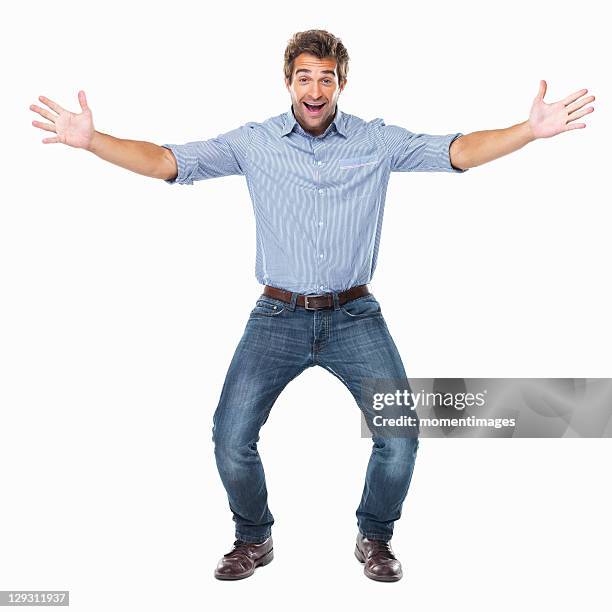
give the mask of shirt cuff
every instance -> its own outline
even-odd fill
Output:
[[[164,179],[165,182],[169,184],[185,184],[189,185],[193,184],[194,177],[198,168],[198,162],[196,158],[188,154],[183,145],[167,144],[160,145],[172,151],[176,159],[177,163],[178,173],[176,179]]]
[[[447,143],[445,146],[445,154],[447,158],[448,162],[448,171],[460,173],[465,172],[469,169],[462,169],[455,167],[451,164],[450,157],[450,146],[455,139],[463,135],[463,133],[456,133],[454,134],[450,134],[446,137]]]

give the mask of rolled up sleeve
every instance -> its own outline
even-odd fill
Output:
[[[464,172],[468,170],[453,167],[450,160],[450,146],[453,141],[464,134],[460,132],[444,135],[434,135],[422,133],[414,133],[404,128],[394,125],[385,125],[383,120],[378,119],[378,128],[389,153],[392,172]]]
[[[183,144],[166,144],[160,145],[172,151],[176,159],[178,171],[177,176],[173,179],[164,179],[167,184],[182,184],[191,185],[195,181],[233,175],[245,175],[250,141],[250,130],[254,124],[250,123],[207,140],[190,142]]]

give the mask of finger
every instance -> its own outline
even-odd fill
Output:
[[[59,137],[53,137],[51,138],[46,138],[42,140],[42,143],[46,144],[51,143],[56,143],[60,142]]]
[[[44,96],[39,96],[39,100],[48,106],[57,113],[60,114],[61,112],[65,112],[65,108],[64,110],[60,105]]]
[[[595,100],[595,96],[591,96],[591,97],[580,100],[566,107],[567,113],[571,113],[581,108],[586,104],[594,101]]]
[[[88,110],[88,106],[85,94],[85,92],[81,90],[78,94],[78,97],[81,108],[84,111]]]
[[[587,93],[588,89],[583,89],[573,93],[566,97],[563,101],[564,105],[568,106],[567,105],[573,102],[582,96]]]
[[[31,105],[29,109],[38,113],[45,118],[53,122],[57,119],[58,115],[54,115],[50,112],[47,110],[37,106],[38,105]]]
[[[32,121],[32,125],[48,131],[56,132],[55,126],[54,125],[36,121]]]
[[[581,111],[577,111],[569,115],[568,118],[567,122],[569,122],[580,118],[581,117],[594,111],[594,107],[587,107],[587,108]]]
[[[539,89],[538,93],[536,97],[540,99],[541,101],[544,97],[547,89],[547,84],[545,80],[541,80]]]
[[[581,129],[586,127],[586,124],[582,123],[578,123],[576,124],[570,124],[566,125],[566,127],[565,131],[568,131],[574,129]]]

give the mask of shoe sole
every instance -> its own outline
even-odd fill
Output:
[[[394,582],[402,579],[403,573],[397,576],[389,576],[387,577],[374,575],[368,572],[365,567],[365,558],[359,548],[356,546],[354,552],[355,556],[360,563],[364,565],[364,574],[369,578],[376,581],[387,582]]]
[[[270,563],[274,559],[273,548],[268,553],[259,559],[255,561],[253,569],[248,573],[241,575],[237,576],[223,575],[218,575],[215,571],[215,578],[222,580],[238,580],[246,578],[252,576],[258,567],[262,567]]]

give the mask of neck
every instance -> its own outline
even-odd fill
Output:
[[[301,122],[298,116],[296,115],[292,104],[291,108],[293,116],[305,132],[309,134],[314,136],[318,136],[324,133],[325,131],[334,120],[336,116],[337,112],[337,103],[335,107],[333,115],[321,126],[314,131],[303,124]]]

